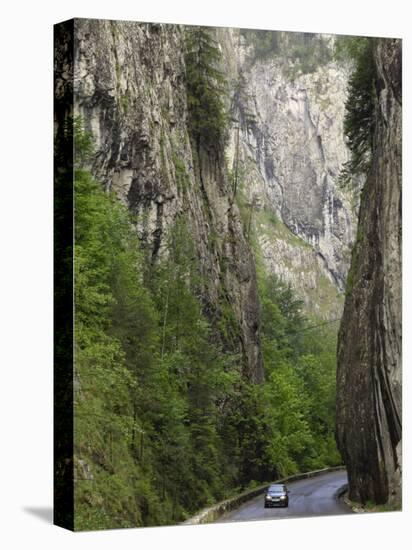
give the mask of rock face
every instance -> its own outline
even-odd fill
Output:
[[[343,135],[343,120],[348,69],[330,60],[303,73],[282,54],[251,62],[252,45],[235,29],[215,29],[230,87],[232,115],[239,120],[231,128],[229,145],[225,153],[232,168],[238,156],[242,176],[241,191],[248,206],[240,212],[234,203],[223,151],[220,158],[193,154],[187,127],[187,113],[183,30],[180,26],[77,19],[75,23],[74,88],[75,114],[80,115],[97,144],[91,169],[96,178],[134,212],[137,229],[154,262],[165,253],[169,230],[183,212],[187,218],[197,246],[202,272],[204,306],[210,318],[218,323],[225,303],[233,311],[238,329],[233,339],[244,357],[247,376],[260,381],[263,375],[259,346],[259,313],[254,262],[247,239],[248,225],[253,224],[259,253],[267,272],[276,274],[293,287],[311,313],[329,319],[340,318],[345,278],[356,226],[356,203],[351,195],[340,190],[336,182],[341,166],[349,158]],[[66,83],[62,66],[61,94],[71,93]],[[242,92],[234,95],[242,78]]]
[[[182,213],[187,219],[199,254],[202,283],[202,297],[205,309],[212,322],[219,322],[223,307],[230,308],[236,320],[235,347],[244,357],[244,374],[248,379],[258,382],[264,379],[259,340],[259,306],[253,257],[244,235],[237,207],[232,204],[223,153],[221,158],[203,153],[195,161],[188,134],[183,31],[180,26],[77,19],[75,23],[74,86],[75,114],[81,116],[87,129],[92,132],[96,145],[96,152],[91,169],[96,178],[109,190],[114,191],[122,202],[134,213],[138,232],[154,263],[165,251],[168,232]]]
[[[339,188],[337,181],[342,166],[348,159],[348,150],[344,140],[343,124],[348,74],[348,67],[333,61],[331,54],[329,62],[316,64],[307,72],[296,69],[294,63],[281,52],[262,59],[252,59],[254,44],[232,35],[232,46],[237,63],[237,73],[232,78],[241,78],[243,89],[235,102],[233,111],[241,126],[239,153],[243,166],[245,182],[244,189],[249,203],[254,203],[257,221],[256,230],[264,262],[268,271],[275,273],[291,285],[304,300],[308,310],[322,317],[339,317],[341,312],[343,291],[356,229],[357,208],[354,193]],[[270,211],[285,228],[282,232],[268,226],[260,214],[263,210]],[[234,128],[232,135],[231,158],[235,160],[237,135]],[[331,53],[334,38],[324,35],[320,37]],[[322,288],[323,296],[316,293],[315,288]]]
[[[363,502],[370,500],[399,506],[401,501],[401,288],[401,49],[400,40],[381,39],[376,42],[375,55],[378,76],[377,82],[376,128],[371,169],[362,192],[357,242],[353,251],[348,287],[338,345],[337,430],[337,441],[348,470],[350,499]]]

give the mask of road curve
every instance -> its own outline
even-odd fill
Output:
[[[287,483],[289,491],[289,508],[264,508],[264,494],[258,496],[243,504],[238,508],[225,514],[215,522],[226,522],[260,520],[279,519],[291,517],[303,517],[328,515],[347,514],[352,512],[336,495],[338,490],[347,483],[347,475],[345,471],[336,471],[319,475],[315,477]]]

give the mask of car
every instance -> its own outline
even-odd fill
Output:
[[[276,506],[288,507],[289,501],[289,492],[285,484],[273,484],[268,487],[265,494],[264,505],[265,508]]]

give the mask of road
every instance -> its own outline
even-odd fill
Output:
[[[346,514],[351,513],[350,509],[341,501],[336,498],[337,491],[347,483],[347,475],[345,471],[335,471],[326,473],[312,478],[291,482],[287,484],[289,491],[289,508],[264,508],[264,494],[258,496],[243,504],[238,508],[221,517],[217,522],[224,522],[278,519],[293,517],[301,517]]]

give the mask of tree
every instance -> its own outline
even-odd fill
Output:
[[[228,120],[225,106],[226,82],[224,75],[219,68],[221,61],[221,54],[218,44],[212,37],[210,31],[203,27],[191,27],[186,30],[186,52],[185,56],[186,72],[187,99],[189,114],[189,127],[191,135],[198,151],[202,147],[208,150],[214,149],[217,153],[221,148],[226,138],[227,124]]]
[[[255,30],[249,29],[240,29],[240,35],[244,37],[248,43],[252,43],[254,47],[254,61],[258,59],[265,59],[278,53],[279,53],[279,37],[280,33],[276,31]]]
[[[334,413],[336,365],[336,334],[325,329],[313,328],[302,314],[302,301],[297,298],[291,288],[283,283],[274,275],[268,277],[259,272],[260,279],[259,284],[262,312],[262,325],[261,329],[263,353],[266,370],[266,380],[260,394],[263,413],[262,419],[266,441],[262,451],[263,460],[262,468],[266,470],[266,475],[286,475],[299,471],[309,470],[340,463],[340,459],[334,440]]]
[[[368,172],[370,164],[373,139],[375,128],[374,114],[375,110],[375,94],[376,67],[373,52],[373,39],[365,37],[342,37],[336,41],[335,58],[352,62],[353,69],[348,82],[348,96],[345,106],[344,131],[351,154],[350,160],[344,165],[340,175],[340,184],[347,184],[354,177],[364,175]]]
[[[106,192],[85,167],[92,150],[92,142],[78,123],[74,131],[78,133],[75,178],[75,418],[76,528],[88,529],[143,525],[159,525],[179,521],[203,507],[225,497],[237,487],[306,469],[326,465],[337,458],[332,436],[334,387],[333,354],[322,339],[303,337],[308,325],[301,312],[301,303],[290,288],[273,276],[260,281],[262,312],[262,342],[267,375],[264,384],[254,386],[241,378],[242,365],[233,345],[225,345],[216,333],[238,342],[232,304],[222,301],[220,320],[213,325],[204,310],[201,294],[201,270],[194,240],[187,220],[183,214],[177,217],[164,243],[165,253],[154,263],[146,264],[130,214],[114,195]]]

